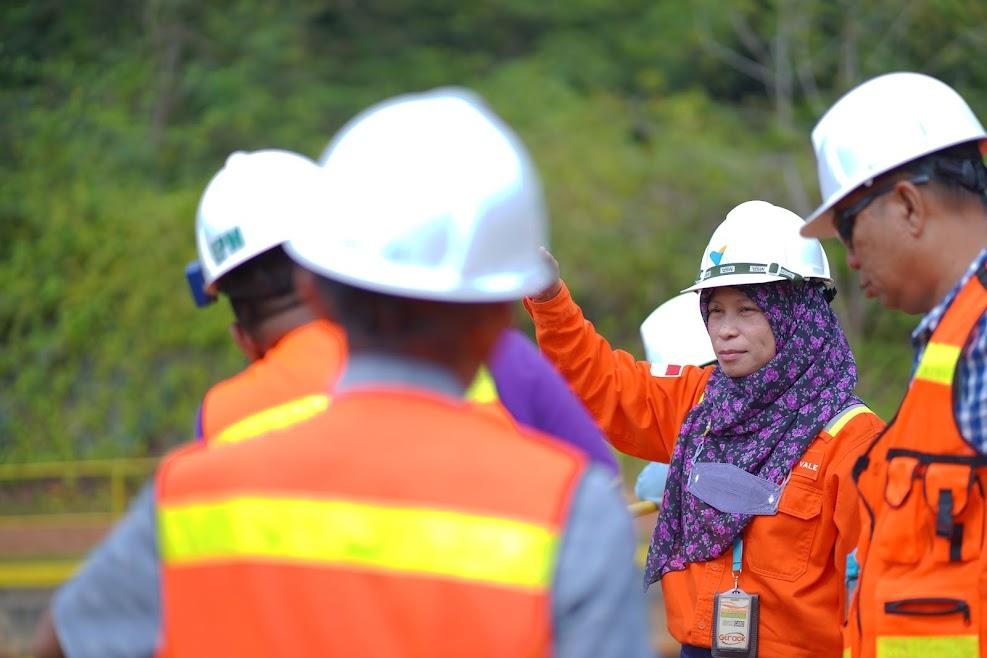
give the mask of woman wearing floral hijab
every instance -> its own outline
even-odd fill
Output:
[[[829,304],[832,294],[828,263],[819,241],[800,237],[801,220],[789,211],[761,201],[749,201],[732,210],[713,235],[703,257],[699,278],[688,290],[697,291],[697,309],[705,322],[719,364],[703,367],[643,363],[609,345],[583,317],[561,280],[538,297],[526,300],[541,347],[569,381],[617,449],[643,459],[670,463],[669,477],[646,563],[645,585],[661,580],[670,632],[683,645],[681,656],[839,657],[842,652],[841,630],[846,621],[846,559],[857,543],[860,526],[852,469],[854,462],[884,425],[854,394],[856,367],[847,340]]]

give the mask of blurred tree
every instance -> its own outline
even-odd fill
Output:
[[[231,315],[222,304],[199,313],[189,304],[181,270],[194,253],[193,229],[196,200],[230,151],[278,146],[317,156],[334,130],[367,104],[400,92],[446,84],[475,86],[520,131],[540,167],[553,213],[553,248],[581,305],[613,344],[639,353],[638,324],[654,306],[691,283],[710,231],[735,204],[757,197],[806,213],[818,200],[808,134],[829,103],[864,78],[893,69],[924,70],[956,86],[983,115],[987,104],[987,64],[978,57],[987,40],[987,5],[975,0],[839,1],[743,0],[726,5],[712,0],[574,0],[565,3],[360,0],[227,0],[216,4],[181,0],[88,0],[78,3],[39,0],[0,7],[0,124],[0,407],[0,461],[156,452],[188,436],[196,406],[209,384],[243,365],[225,333]],[[884,311],[861,297],[838,243],[826,244],[842,292],[835,303],[859,357],[862,395],[882,414],[891,415],[911,365],[907,334],[915,319]]]

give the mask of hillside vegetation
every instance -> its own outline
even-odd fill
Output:
[[[875,74],[901,69],[929,72],[956,86],[984,119],[987,109],[987,4],[976,0],[754,1],[595,0],[455,2],[448,0],[225,1],[39,0],[0,8],[0,373],[0,462],[155,454],[189,436],[197,404],[210,384],[244,365],[225,329],[232,316],[225,305],[195,310],[186,289],[182,267],[195,256],[193,231],[196,202],[209,179],[232,150],[283,146],[316,158],[335,129],[366,105],[396,93],[452,83],[479,90],[525,139],[542,173],[553,215],[552,248],[579,303],[612,343],[641,355],[638,324],[655,305],[692,283],[707,237],[730,207],[757,197],[806,213],[818,199],[808,132],[827,105],[855,84]],[[861,298],[838,243],[825,244],[842,289],[836,303],[858,357],[861,395],[886,417],[892,414],[905,384],[911,361],[908,334],[917,319],[885,312]]]

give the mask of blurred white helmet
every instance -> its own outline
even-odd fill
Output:
[[[835,236],[831,209],[861,185],[870,185],[875,178],[915,159],[955,145],[987,137],[983,127],[961,96],[949,86],[934,78],[918,73],[900,72],[879,76],[854,88],[836,102],[820,120],[812,132],[812,140],[817,162],[819,184],[823,202],[807,219],[804,235],[821,238]]]
[[[283,243],[289,237],[289,227],[293,222],[310,223],[324,219],[321,207],[321,169],[311,160],[299,154],[281,150],[263,150],[254,152],[235,152],[229,156],[223,168],[211,179],[199,202],[196,221],[197,246],[205,291],[212,296],[216,294],[216,281],[225,274],[259,254]]]
[[[642,323],[640,330],[647,360],[652,363],[701,366],[716,360],[706,327],[700,312],[698,294],[690,292],[678,295],[668,300],[656,308]]]
[[[514,300],[541,291],[554,276],[538,250],[547,241],[547,220],[541,185],[532,162],[518,137],[471,91],[445,87],[425,93],[404,95],[375,105],[349,122],[331,142],[322,158],[324,190],[333,222],[304,227],[285,244],[292,257],[313,271],[354,286],[399,296],[457,302],[488,302]]]
[[[831,284],[829,262],[818,239],[801,237],[800,232],[804,225],[800,217],[788,210],[763,201],[746,201],[732,209],[713,233],[701,261],[699,275],[694,285],[681,292],[694,291],[707,288],[755,284],[784,280],[815,280]]]

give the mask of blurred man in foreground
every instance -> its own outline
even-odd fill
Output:
[[[535,172],[518,138],[471,93],[441,90],[382,103],[359,116],[338,135],[324,169],[325,223],[294,228],[285,250],[316,277],[301,277],[298,291],[315,310],[335,318],[346,329],[351,355],[328,409],[294,426],[231,446],[192,446],[168,456],[159,471],[154,492],[145,492],[102,550],[119,555],[119,571],[80,575],[55,601],[56,624],[67,655],[428,656],[647,656],[642,596],[637,589],[630,524],[607,473],[558,441],[499,422],[463,402],[463,393],[511,319],[513,302],[544,287],[551,276],[537,250],[547,235],[541,191]]]

